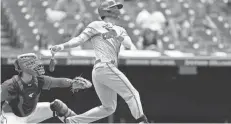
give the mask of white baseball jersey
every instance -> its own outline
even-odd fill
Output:
[[[115,64],[111,63],[101,64],[99,66],[104,68],[99,68],[94,66],[92,73],[92,81],[97,94],[102,104],[101,106],[98,106],[82,114],[81,114],[67,118],[67,123],[90,123],[100,119],[108,116],[115,112],[117,104],[117,94],[119,94],[125,101],[128,105],[131,112],[134,118],[137,119],[144,115],[143,110],[138,91],[133,87],[131,83],[123,73],[114,64],[118,65],[118,56],[120,49],[121,44],[128,46],[127,40],[131,40],[124,28],[102,21],[95,21],[88,25],[86,28],[78,38],[81,41],[86,41],[90,39],[93,45],[95,51],[96,59],[100,59],[103,62],[108,62],[114,60]]]
[[[108,62],[112,60],[114,60],[117,65],[118,63],[118,56],[120,49],[121,44],[124,39],[124,36],[128,36],[124,28],[111,24],[113,23],[109,23],[102,21],[95,21],[91,23],[90,23],[82,33],[88,36],[88,37],[92,43],[95,53],[96,60],[100,59],[103,62]]]

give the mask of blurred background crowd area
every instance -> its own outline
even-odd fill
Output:
[[[167,51],[178,51],[186,53],[191,53],[195,55],[216,56],[216,55],[220,56],[228,54],[231,54],[231,0],[123,0],[118,2],[123,2],[124,7],[121,11],[121,24],[128,32],[137,48],[141,50],[150,50],[162,52]],[[78,35],[91,22],[95,20],[100,20],[98,14],[97,9],[98,5],[96,0],[1,0],[1,47],[2,51],[10,51],[13,49],[28,49],[36,51],[43,49],[47,49],[52,45],[68,41],[69,39]],[[76,49],[92,49],[90,42],[89,42]]]

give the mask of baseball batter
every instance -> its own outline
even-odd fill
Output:
[[[44,68],[36,54],[32,53],[27,53],[18,56],[14,64],[15,66],[15,70],[19,72],[19,74],[14,76],[10,79],[6,80],[1,86],[1,102],[4,102],[1,107],[0,115],[1,123],[9,124],[30,123],[38,123],[57,115],[55,114],[57,113],[58,117],[62,117],[60,121],[63,121],[65,116],[76,115],[72,110],[68,109],[66,105],[62,101],[58,100],[54,100],[52,103],[48,102],[38,102],[39,100],[40,94],[42,90],[49,90],[50,88],[54,88],[58,87],[62,88],[74,86],[74,85],[80,83],[79,79],[85,81],[85,79],[80,78],[76,79],[60,78],[56,78],[44,75],[45,71]]]
[[[121,44],[128,48],[132,50],[136,50],[136,48],[132,42],[125,29],[117,25],[119,20],[120,10],[124,5],[117,3],[113,0],[106,0],[100,3],[98,10],[100,16],[103,21],[95,21],[89,24],[82,33],[78,36],[65,43],[57,45],[51,47],[51,52],[55,53],[64,49],[76,47],[89,40],[92,42],[94,48],[96,61],[92,72],[92,76],[93,84],[95,88],[97,94],[102,104],[102,105],[94,108],[82,114],[70,117],[65,120],[70,123],[89,123],[101,119],[110,115],[114,113],[116,109],[117,103],[117,93],[125,100],[128,105],[133,116],[138,122],[148,122],[146,116],[144,115],[138,91],[136,90],[124,74],[117,68],[118,64],[118,56],[120,49]]]

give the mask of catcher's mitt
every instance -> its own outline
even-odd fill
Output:
[[[80,90],[92,87],[92,83],[88,80],[79,76],[77,77],[75,77],[72,81],[71,91],[74,93],[74,92],[78,92]]]

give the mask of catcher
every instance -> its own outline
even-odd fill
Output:
[[[10,79],[6,80],[1,86],[1,102],[3,102],[2,107],[1,118],[1,122],[9,124],[24,123],[38,123],[57,115],[62,122],[64,118],[60,117],[61,114],[69,116],[76,115],[73,111],[69,109],[64,103],[57,99],[50,103],[48,102],[38,102],[41,90],[49,90],[50,88],[63,87],[61,88],[70,87],[73,92],[77,92],[79,90],[92,87],[92,85],[89,81],[81,77],[77,77],[73,79],[63,78],[56,78],[44,75],[45,71],[44,68],[36,54],[32,53],[27,53],[18,56],[14,64],[15,70],[19,72],[19,74],[14,76]]]

